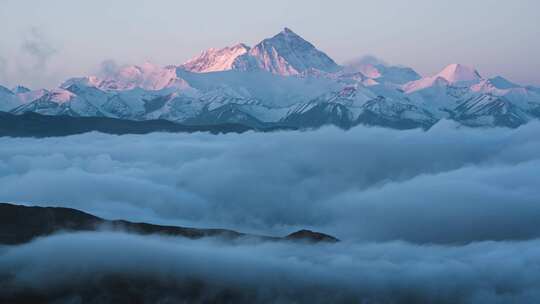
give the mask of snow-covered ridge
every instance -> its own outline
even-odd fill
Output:
[[[361,124],[401,128],[428,127],[441,119],[452,119],[470,126],[505,126],[514,127],[540,117],[540,89],[516,84],[502,77],[485,78],[473,68],[458,64],[449,65],[433,76],[423,77],[409,67],[391,65],[374,57],[366,57],[340,65],[290,29],[286,28],[277,34],[251,47],[241,43],[220,49],[211,49],[179,66],[159,66],[149,63],[121,67],[104,75],[76,77],[66,80],[59,88],[32,90],[21,86],[11,89],[0,86],[0,110],[15,113],[35,112],[47,115],[100,116],[135,120],[162,119],[189,124],[240,123],[252,126],[284,125],[303,128],[331,124],[346,128]]]
[[[434,76],[426,77],[406,83],[403,87],[406,92],[410,93],[435,86],[446,86],[450,85],[461,86],[465,86],[478,83],[482,78],[478,71],[470,67],[459,64],[450,64]]]

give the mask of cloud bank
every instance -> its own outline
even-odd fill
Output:
[[[54,138],[0,138],[0,201],[49,206],[73,207],[107,218],[201,227],[233,228],[245,232],[284,235],[300,228],[310,228],[337,236],[343,243],[310,245],[287,242],[224,241],[217,239],[194,240],[104,232],[61,234],[39,239],[25,245],[0,248],[0,300],[55,301],[59,303],[178,302],[291,303],[531,303],[540,302],[540,186],[540,122],[534,122],[516,129],[468,129],[443,121],[428,131],[414,130],[404,131],[360,127],[345,131],[330,127],[310,132],[289,132],[213,135],[202,133],[192,134],[108,135],[96,133]]]
[[[532,303],[540,301],[540,240],[520,242],[484,242],[461,246],[422,246],[398,242],[353,244],[345,242],[336,244],[310,245],[287,243],[243,243],[229,244],[216,240],[194,240],[154,237],[145,237],[116,233],[100,233],[59,234],[32,243],[3,250],[0,255],[0,295],[8,299],[22,292],[37,299],[55,300],[59,303],[142,301],[150,303],[173,303],[181,299],[188,302],[281,303],[299,302],[306,303]],[[131,298],[123,298],[128,291]]]
[[[477,129],[459,128],[449,122],[443,122],[426,132],[418,130],[404,131],[359,127],[346,132],[331,127],[309,132],[246,133],[215,136],[207,134],[163,134],[113,136],[95,133],[59,138],[38,139],[0,138],[0,200],[6,202],[73,207],[108,218],[120,218],[166,224],[223,227],[244,231],[282,235],[299,228],[311,228],[331,234],[346,240],[379,241],[401,240],[418,243],[464,243],[486,240],[519,240],[540,237],[540,205],[537,200],[540,195],[540,150],[539,123],[534,122],[517,129]]]

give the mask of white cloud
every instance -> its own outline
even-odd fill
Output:
[[[228,244],[218,240],[190,240],[179,238],[145,237],[116,233],[97,232],[59,235],[40,239],[32,243],[10,248],[0,253],[0,273],[6,274],[0,281],[0,296],[8,297],[22,291],[64,302],[121,300],[123,292],[129,292],[133,301],[135,294],[149,302],[174,302],[179,299],[200,302],[207,300],[211,302],[224,298],[236,303],[269,302],[338,303],[342,302],[389,303],[531,303],[540,301],[540,240],[520,242],[484,242],[460,246],[423,246],[398,242],[354,244],[345,242],[336,244],[308,245],[289,243],[264,243],[240,242]]]
[[[216,136],[208,134],[162,134],[115,136],[93,133],[68,137],[41,139],[0,138],[0,201],[74,207],[107,217],[186,225],[219,227],[281,235],[298,228],[311,228],[334,234],[341,239],[383,241],[398,239],[421,243],[445,243],[508,239],[526,239],[540,236],[536,223],[540,222],[540,206],[534,201],[539,197],[540,139],[537,135],[539,124],[535,122],[517,129],[477,129],[457,128],[450,122],[443,122],[426,132],[418,130],[400,131],[377,128],[356,128],[345,132],[335,128],[324,128],[319,131],[233,134]]]
[[[95,133],[57,138],[0,138],[0,201],[73,207],[106,217],[201,227],[211,226],[278,235],[283,235],[299,228],[310,228],[334,235],[345,241],[336,244],[310,246],[290,243],[223,242],[218,240],[193,241],[182,239],[138,236],[103,232],[57,235],[20,246],[0,248],[0,295],[8,297],[22,288],[66,302],[87,300],[93,295],[109,297],[115,286],[138,292],[150,302],[169,299],[188,298],[197,301],[235,298],[235,302],[333,302],[362,300],[387,303],[532,303],[540,301],[540,228],[540,187],[540,140],[537,122],[514,129],[462,129],[449,122],[441,122],[427,132],[417,130],[403,131],[359,127],[345,132],[331,127],[309,132],[252,133],[222,135],[198,134],[163,134],[115,136]]]

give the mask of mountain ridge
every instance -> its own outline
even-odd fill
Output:
[[[442,119],[451,119],[465,125],[477,127],[491,127],[496,126],[515,127],[540,117],[540,89],[530,86],[520,86],[500,76],[485,79],[476,69],[460,64],[450,64],[433,76],[423,77],[411,68],[391,65],[374,57],[367,57],[341,66],[324,53],[290,29],[285,27],[281,32],[250,47],[242,43],[227,47],[210,49],[178,66],[158,66],[150,63],[120,67],[102,76],[86,76],[68,79],[58,88],[47,90],[31,90],[21,87],[17,89],[0,88],[0,110],[19,115],[28,112],[50,115],[67,115],[77,117],[104,117],[139,121],[160,119],[197,125],[240,123],[256,128],[261,126],[285,124],[301,128],[310,128],[332,123],[345,129],[361,124],[401,128],[428,127]],[[479,108],[470,103],[483,104],[481,111],[471,110]]]
[[[229,240],[244,238],[250,238],[262,241],[286,241],[316,243],[322,242],[329,243],[335,243],[340,241],[336,238],[326,234],[309,230],[300,230],[283,237],[278,237],[248,234],[226,229],[181,227],[177,226],[166,226],[147,223],[138,223],[125,220],[107,220],[74,208],[29,206],[4,203],[0,203],[0,245],[15,245],[27,243],[39,237],[43,237],[61,232],[116,231],[142,235],[162,235],[195,239],[211,237],[218,237]]]

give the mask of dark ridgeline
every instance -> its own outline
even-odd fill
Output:
[[[224,286],[194,278],[188,278],[180,280],[164,280],[151,275],[138,275],[126,273],[95,273],[95,277],[83,279],[76,278],[50,288],[36,289],[22,287],[13,281],[10,274],[0,273],[0,303],[20,304],[25,303],[173,303],[240,303],[273,302],[274,298],[262,301],[256,289],[238,286]],[[226,241],[231,241],[242,238],[250,238],[251,240],[314,243],[324,242],[333,243],[339,241],[331,236],[306,230],[302,230],[285,237],[274,237],[251,235],[224,229],[203,229],[155,225],[144,223],[135,223],[122,220],[109,221],[75,209],[52,207],[31,207],[2,203],[0,207],[0,245],[9,245],[5,248],[30,242],[35,238],[49,235],[58,232],[105,231],[120,231],[142,235],[154,234],[183,237],[191,239],[197,239],[205,237],[219,237]],[[321,291],[317,290],[308,291],[299,290],[293,295],[287,295],[292,299],[302,299],[306,296]]]
[[[145,223],[136,223],[123,220],[106,220],[75,209],[56,207],[33,207],[1,203],[0,208],[0,244],[13,245],[26,243],[37,237],[50,235],[59,232],[74,232],[103,230],[110,231],[123,231],[141,235],[156,234],[184,237],[192,239],[197,239],[205,237],[221,237],[225,239],[235,239],[243,237],[250,238],[255,238],[265,241],[302,241],[315,243],[320,242],[335,242],[339,240],[328,235],[307,230],[301,230],[284,237],[276,237],[252,235],[225,229],[206,229],[156,225]]]
[[[322,233],[316,232],[309,230],[301,230],[296,232],[292,233],[285,237],[286,239],[291,240],[308,240],[316,242],[330,242],[332,243],[339,242],[339,240],[333,236]]]
[[[225,123],[201,125],[202,124],[180,124],[165,120],[151,120],[139,121],[101,117],[48,116],[30,112],[18,115],[0,111],[0,137],[4,136],[19,137],[45,137],[64,136],[78,134],[95,131],[110,134],[120,135],[127,134],[146,134],[156,132],[187,133],[200,132],[208,132],[213,134],[228,133],[241,133],[249,131],[258,131],[291,130],[291,127],[279,126],[271,126],[273,125],[255,127],[234,123]]]

